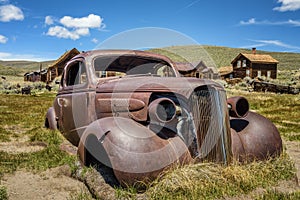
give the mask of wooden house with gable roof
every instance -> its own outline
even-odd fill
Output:
[[[62,75],[63,70],[66,63],[72,58],[80,53],[76,48],[71,49],[73,50],[68,51],[65,53],[50,66],[48,67],[47,74],[47,83],[51,82],[57,77],[61,75]]]
[[[276,79],[277,77],[277,65],[279,62],[275,59],[269,55],[257,54],[256,53],[256,48],[252,48],[252,54],[241,53],[231,62],[233,69],[233,77],[236,78],[243,78],[247,77],[254,78],[264,76],[268,78]]]

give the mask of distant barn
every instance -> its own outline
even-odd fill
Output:
[[[233,78],[242,78],[242,79],[246,77],[254,78],[264,76],[269,79],[269,78],[276,79],[277,77],[277,65],[279,62],[275,59],[269,55],[257,54],[256,53],[256,48],[252,48],[252,54],[240,53],[231,63],[233,67]]]
[[[220,74],[221,79],[225,80],[228,79],[232,79],[233,77],[233,67],[231,66],[226,66],[224,67],[220,67],[218,71],[219,71],[219,76]]]
[[[187,77],[194,77],[203,79],[214,79],[218,78],[218,74],[215,70],[214,68],[206,66],[204,62],[202,61],[196,64],[188,63],[175,63],[175,65],[181,75]]]
[[[42,80],[40,78],[40,72],[36,72],[36,71],[34,72],[28,72],[24,74],[24,81],[35,82]]]

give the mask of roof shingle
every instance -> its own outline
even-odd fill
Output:
[[[259,63],[279,63],[278,61],[271,56],[270,55],[256,54],[251,54],[241,53],[241,55],[242,55],[248,59],[252,62]]]

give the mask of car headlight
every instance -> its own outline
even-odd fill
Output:
[[[155,122],[164,123],[171,121],[175,117],[176,113],[176,107],[175,103],[171,100],[167,98],[159,98],[150,103],[150,104],[148,109],[151,122]]]

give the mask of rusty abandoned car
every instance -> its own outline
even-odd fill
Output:
[[[248,101],[242,97],[227,98],[224,88],[215,81],[188,77],[181,77],[174,63],[167,57],[149,52],[129,50],[96,50],[80,53],[69,61],[66,65],[61,80],[59,90],[52,107],[50,107],[46,115],[45,126],[51,129],[59,129],[65,137],[74,145],[78,146],[78,153],[80,161],[85,165],[104,165],[109,167],[121,185],[132,185],[138,181],[153,180],[164,170],[176,164],[209,161],[227,164],[233,160],[243,161],[256,159],[261,160],[281,154],[282,148],[282,142],[277,128],[266,118],[256,113],[249,111]]]

